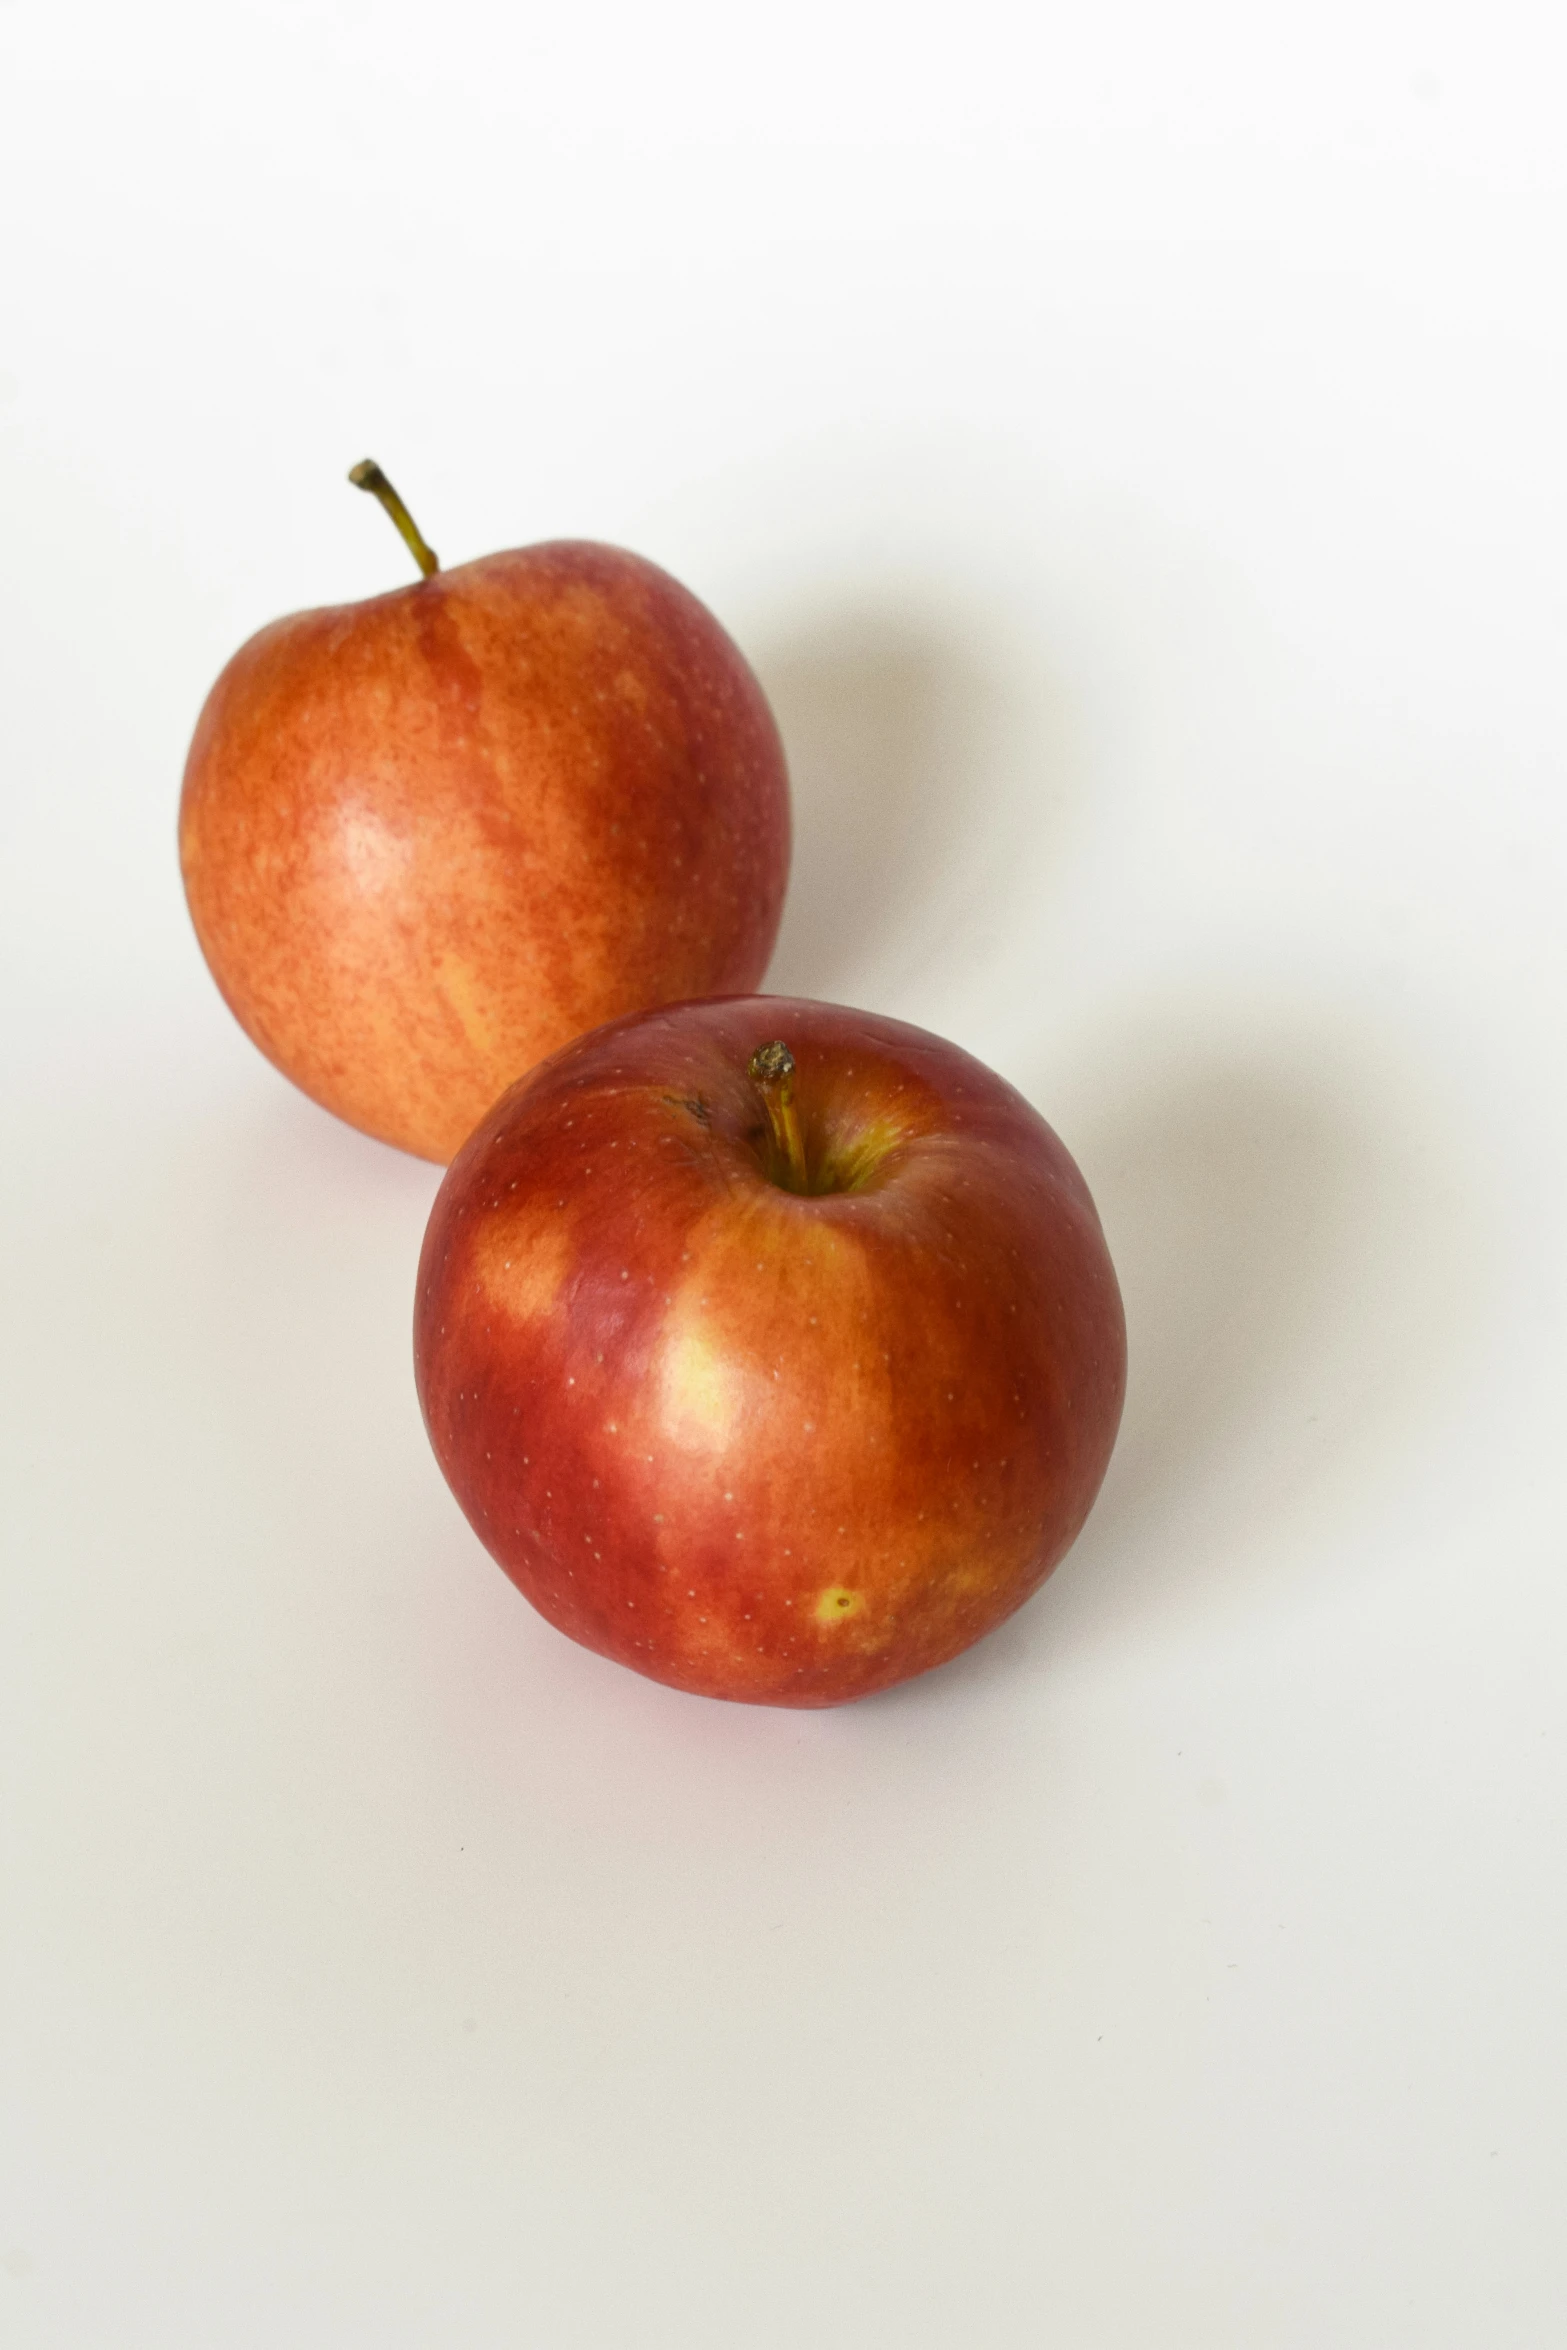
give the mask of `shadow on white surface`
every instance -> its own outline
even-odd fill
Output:
[[[1052,826],[1062,753],[1059,713],[1051,701],[1039,706],[970,649],[956,624],[868,608],[826,617],[762,660],[759,671],[783,733],[790,769],[795,821],[793,870],[780,938],[764,983],[770,992],[859,1001],[927,968],[960,929],[968,906],[1001,870],[1036,872]]]
[[[1352,1124],[1341,1105],[1299,1077],[1292,1083],[1279,1072],[1214,1064],[1191,1068],[1113,1117],[1084,1143],[1123,1286],[1129,1325],[1129,1395],[1114,1484],[1103,1497],[1094,1542],[1107,1555],[1152,1538],[1203,1490],[1221,1487],[1285,1392],[1309,1385],[1311,1364],[1366,1337],[1354,1329],[1369,1267],[1363,1262],[1379,1183],[1375,1138]]]

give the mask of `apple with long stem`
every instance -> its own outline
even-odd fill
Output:
[[[700,602],[653,564],[611,546],[561,541],[495,554],[444,573],[381,468],[366,460],[350,477],[385,506],[418,562],[419,580],[362,603],[300,613],[263,628],[225,667],[200,714],[185,773],[180,812],[180,860],[197,937],[223,995],[252,1040],[307,1093],[356,1126],[413,1152],[445,1162],[503,1089],[568,1040],[608,1019],[659,1003],[756,986],[777,935],[789,860],[788,784],[781,741],[761,689],[736,646]]]
[[[418,1277],[414,1344],[421,1405],[440,1465],[481,1541],[552,1624],[600,1653],[689,1692],[789,1706],[825,1706],[881,1689],[955,1656],[1022,1604],[1070,1545],[1093,1502],[1112,1449],[1124,1394],[1125,1344],[1120,1292],[1084,1179],[1051,1129],[1010,1086],[958,1048],[902,1023],[817,1003],[753,996],[652,1011],[606,1026],[555,1055],[494,1106],[447,1172],[431,1214]]]

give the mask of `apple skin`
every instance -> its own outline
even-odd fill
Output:
[[[420,1404],[439,1463],[477,1534],[537,1609],[570,1637],[655,1679],[713,1697],[813,1708],[857,1698],[941,1665],[1026,1601],[1076,1537],[1102,1480],[1121,1417],[1125,1328],[1115,1275],[1088,1188],[1058,1138],[1013,1088],[958,1048],[900,1022],[814,1002],[756,996],[648,1012],[582,1037],[496,1103],[444,1176],[429,1222],[418,1276],[414,1347]],[[752,1052],[775,1037],[790,1046],[807,1159],[854,1186],[810,1195],[782,1188],[767,1172],[765,1103],[746,1069]]]
[[[197,937],[222,994],[255,1044],[307,1094],[360,1129],[444,1163],[506,1086],[576,1034],[650,1004],[755,987],[775,942],[791,842],[786,767],[774,718],[742,655],[704,606],[656,566],[612,547],[562,541],[494,555],[359,604],[295,614],[260,631],[229,661],[204,706],[187,761],[180,812],[181,867]]]

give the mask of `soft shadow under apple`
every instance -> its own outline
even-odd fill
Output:
[[[1058,706],[1033,678],[1029,690],[972,654],[957,625],[867,609],[823,620],[759,661],[760,675],[780,723],[790,766],[795,822],[794,868],[780,938],[765,983],[770,992],[879,1001],[909,973],[926,969],[962,925],[965,908],[994,873],[1034,873],[1043,832],[1051,827],[1062,761]]]

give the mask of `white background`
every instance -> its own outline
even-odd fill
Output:
[[[1545,3],[804,0],[782,6],[0,2],[0,981],[3,985],[0,1678],[0,2339],[19,2350],[794,2350],[1554,2350],[1567,2335],[1567,1622],[1562,1475],[1567,957],[1567,49]],[[724,1708],[645,1685],[549,1632],[481,1553],[439,1480],[415,1413],[407,1340],[413,1261],[436,1178],[295,1097],[223,1012],[185,923],[172,842],[180,765],[202,693],[240,639],[277,612],[397,584],[407,557],[344,471],[382,459],[447,562],[541,535],[602,535],[661,559],[717,608],[773,693],[798,776],[797,876],[772,984],[890,1010],[954,1036],[1022,1085],[1082,1159],[1124,1277],[1134,1363],[1124,1437],[1091,1527],[1047,1591],[999,1636],[930,1681],[826,1717]]]

